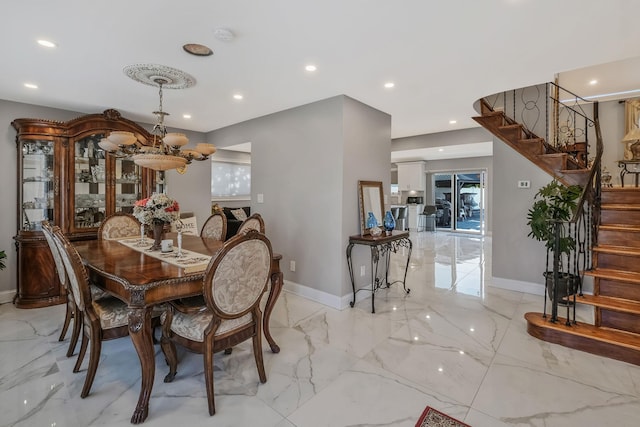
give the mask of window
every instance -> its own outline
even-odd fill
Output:
[[[251,164],[214,161],[212,161],[211,195],[213,200],[246,199],[250,199],[251,168]]]

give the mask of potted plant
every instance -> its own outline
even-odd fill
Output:
[[[6,268],[6,266],[3,260],[6,259],[6,254],[4,250],[2,251],[0,251],[0,270],[2,270]]]
[[[553,300],[553,283],[554,269],[559,274],[556,288],[560,297],[574,294],[580,278],[569,271],[569,255],[576,247],[576,241],[568,232],[566,224],[572,217],[577,207],[577,202],[583,189],[578,185],[566,186],[554,179],[550,183],[539,189],[534,198],[534,203],[528,212],[527,217],[530,230],[528,236],[536,240],[545,242],[545,246],[547,250],[547,269],[544,273],[548,297]],[[552,269],[548,272],[549,262],[549,255],[553,255]]]

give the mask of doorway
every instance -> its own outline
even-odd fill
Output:
[[[434,203],[436,207],[436,228],[440,229],[476,233],[484,235],[486,212],[485,208],[486,170],[460,171],[440,172],[431,174]]]

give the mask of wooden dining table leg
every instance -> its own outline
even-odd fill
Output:
[[[131,339],[139,357],[141,368],[141,389],[137,405],[131,419],[131,424],[138,424],[144,422],[148,415],[149,401],[154,381],[155,367],[155,357],[152,338],[151,307],[138,308],[130,306],[128,315],[129,327],[129,332]]]
[[[265,308],[265,311],[263,319],[263,332],[268,342],[273,353],[279,353],[280,349],[273,338],[270,331],[270,318],[275,305],[283,286],[283,274],[279,266],[280,257],[273,257],[271,268],[271,289],[269,293]]]

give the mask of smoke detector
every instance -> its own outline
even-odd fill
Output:
[[[221,41],[228,42],[234,39],[235,35],[230,30],[223,28],[218,28],[213,31],[214,35],[217,39]]]

